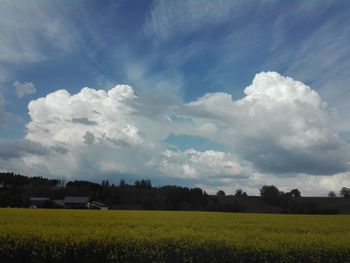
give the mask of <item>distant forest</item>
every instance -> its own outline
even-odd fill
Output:
[[[237,189],[234,195],[226,195],[224,191],[219,190],[216,195],[209,195],[200,188],[191,188],[172,185],[154,187],[150,180],[136,180],[133,185],[121,180],[118,185],[112,184],[107,180],[103,180],[100,184],[87,181],[70,181],[66,183],[62,180],[39,177],[30,177],[12,173],[8,172],[0,174],[0,207],[30,207],[30,197],[47,197],[53,200],[61,200],[68,196],[85,196],[90,198],[95,201],[102,202],[113,209],[136,209],[159,210],[189,210],[212,211],[247,212],[261,211],[257,207],[266,207],[261,212],[304,213],[337,213],[341,210],[330,207],[324,208],[318,199],[314,199],[301,196],[301,192],[296,188],[286,193],[282,192],[276,187],[272,185],[269,186],[265,185],[260,190],[260,197],[249,197],[242,189]],[[346,202],[350,201],[350,188],[343,187],[339,194],[344,198],[336,198],[335,192],[330,192],[328,198],[319,199],[322,200],[346,199]],[[54,202],[50,207],[55,208]],[[348,202],[341,205],[346,206]]]

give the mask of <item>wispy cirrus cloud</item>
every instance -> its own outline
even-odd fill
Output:
[[[200,1],[164,1],[160,0],[155,2],[151,11],[149,19],[144,28],[145,33],[150,36],[155,37],[161,40],[164,40],[178,34],[183,34],[190,33],[201,28],[202,26],[216,25],[221,23],[228,19],[235,6],[239,4],[235,1],[220,0],[215,2],[206,0]]]
[[[348,72],[350,60],[350,49],[348,43],[350,36],[350,21],[348,7],[346,3],[342,1],[323,1],[321,5],[318,1],[311,1],[307,5],[303,4],[294,5],[289,11],[278,14],[271,31],[272,39],[269,56],[262,67],[265,68],[283,68],[282,73],[289,75],[313,86],[328,104],[338,112],[339,118],[333,124],[338,131],[348,133],[350,132],[349,119],[349,115],[347,114],[350,110],[348,100],[348,96],[350,93],[349,85],[350,79]],[[297,32],[301,36],[290,43],[285,43],[288,37]]]
[[[50,3],[40,4],[35,1],[27,1],[24,3],[21,1],[10,1],[4,0],[0,2],[0,22],[1,26],[0,31],[2,37],[0,41],[0,61],[8,63],[25,63],[40,62],[49,56],[42,51],[48,49],[48,45],[62,51],[66,51],[71,49],[75,45],[74,40],[74,35],[70,30],[71,25],[67,27],[66,20],[60,15],[55,15],[54,18],[50,15],[55,12],[55,3]]]
[[[12,1],[6,0],[0,1],[0,35],[2,36],[0,39],[0,80],[6,81],[19,69],[18,64],[22,69],[26,64],[39,63],[59,54],[69,52],[76,47],[77,31],[74,26],[62,13],[58,12],[60,4],[53,2],[41,2],[29,0],[24,2],[16,0]]]
[[[215,28],[226,23],[230,24],[245,15],[248,14],[255,16],[257,11],[262,8],[272,6],[275,1],[265,0],[257,2],[255,1],[219,0],[214,2],[206,0],[196,1],[187,0],[183,1],[174,0],[176,1],[155,0],[154,2],[147,21],[146,22],[143,29],[146,35],[153,38],[155,42],[161,42],[175,37],[179,37],[183,38],[187,35],[206,28],[206,30],[211,27]]]
[[[0,93],[0,126],[6,123],[7,123],[7,122],[9,118],[9,114],[5,109],[5,100],[1,92]]]
[[[71,52],[76,46],[77,38],[77,31],[74,25],[65,16],[62,12],[58,12],[61,4],[53,2],[39,2],[34,0],[24,1],[26,2],[16,0],[12,1],[6,0],[2,0],[0,3],[0,81],[1,88],[0,93],[0,124],[8,123],[12,119],[17,119],[21,118],[14,113],[10,113],[5,110],[5,93],[6,95],[6,101],[9,100],[7,90],[10,86],[14,86],[17,98],[22,98],[27,95],[32,94],[36,91],[33,83],[15,81],[19,72],[29,65],[38,64],[54,57],[59,56],[63,53]]]

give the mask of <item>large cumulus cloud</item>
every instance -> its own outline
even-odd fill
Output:
[[[179,99],[166,98],[166,103],[156,103],[162,96],[157,93],[153,96],[136,94],[129,85],[119,85],[107,91],[84,88],[76,94],[71,94],[65,90],[59,90],[32,101],[28,105],[30,120],[24,140],[16,143],[19,154],[4,151],[2,155],[12,155],[10,162],[0,156],[2,168],[13,167],[15,155],[18,159],[21,169],[35,173],[54,177],[83,178],[95,180],[99,177],[116,175],[151,178],[156,181],[178,180],[182,182],[208,186],[229,186],[234,185],[256,190],[261,184],[278,182],[283,186],[283,182],[293,182],[296,187],[302,180],[317,183],[317,189],[323,189],[326,182],[337,186],[349,173],[349,145],[340,139],[331,126],[332,115],[326,104],[314,90],[302,83],[274,72],[263,72],[256,75],[251,85],[245,88],[245,97],[235,100],[227,93],[209,93],[189,103],[184,103]],[[203,151],[192,149],[181,150],[164,142],[170,134],[183,135],[202,136],[214,142],[229,146],[227,153],[210,149]],[[323,180],[312,179],[318,177]]]
[[[330,120],[332,116],[326,104],[314,90],[302,83],[291,78],[282,76],[275,72],[264,72],[256,75],[251,85],[244,90],[246,96],[236,101],[229,94],[221,93],[207,94],[196,101],[189,103],[187,107],[193,115],[204,123],[210,121],[216,124],[219,128],[212,138],[226,144],[230,144],[235,152],[245,159],[251,161],[258,169],[268,172],[283,174],[287,173],[332,174],[349,170],[349,146],[339,138],[332,129]]]
[[[216,178],[248,176],[248,168],[242,167],[237,159],[230,154],[212,150],[204,152],[194,150],[180,151],[176,149],[169,149],[163,141],[172,131],[180,130],[181,123],[174,123],[169,116],[173,108],[169,105],[157,107],[148,103],[148,99],[137,97],[131,87],[126,85],[119,85],[107,91],[83,88],[79,93],[72,95],[65,90],[59,90],[44,97],[30,102],[28,107],[31,120],[28,124],[27,140],[49,147],[61,147],[68,150],[66,155],[26,156],[27,164],[43,167],[45,171],[61,176],[73,177],[82,174],[86,177],[92,178],[99,174],[127,174],[135,176],[162,177],[201,180],[208,178]]]

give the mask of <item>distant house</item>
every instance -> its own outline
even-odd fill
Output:
[[[50,198],[48,197],[31,197],[30,200],[30,207],[33,208],[42,208],[49,207],[50,205]]]
[[[107,210],[110,208],[105,204],[100,202],[92,201],[90,205],[90,209],[96,209],[103,210]]]
[[[63,201],[64,205],[64,208],[70,208],[85,209],[90,207],[91,202],[90,197],[78,196],[66,196]]]

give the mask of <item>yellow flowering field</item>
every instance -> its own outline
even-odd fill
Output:
[[[346,262],[350,262],[350,216],[342,215],[331,216],[307,215],[246,214],[230,213],[150,211],[113,211],[22,209],[0,209],[0,262],[162,262]]]

